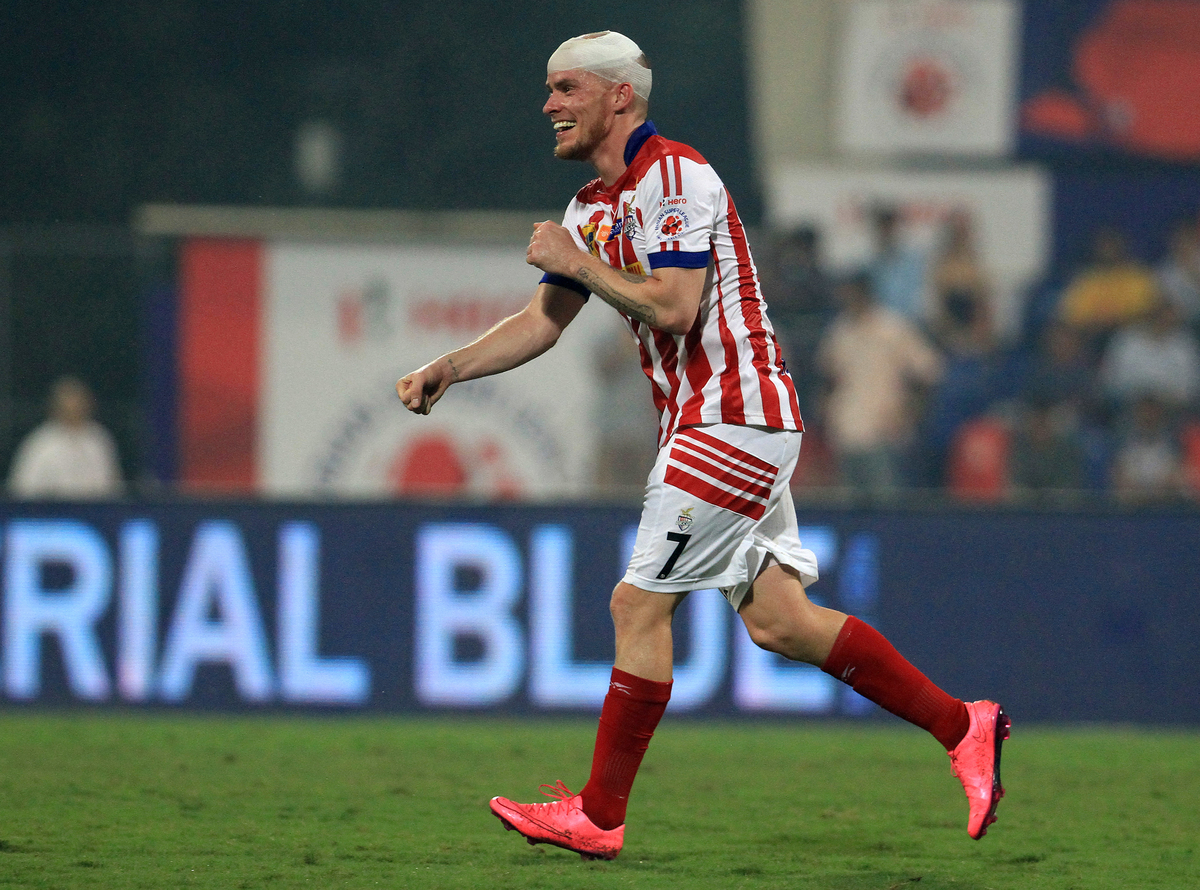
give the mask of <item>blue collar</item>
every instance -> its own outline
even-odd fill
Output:
[[[652,121],[648,120],[631,133],[624,151],[624,163],[628,167],[647,139],[659,133]]]

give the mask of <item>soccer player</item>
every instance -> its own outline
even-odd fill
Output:
[[[1009,718],[991,701],[964,703],[934,685],[873,628],[860,620],[810,602],[803,588],[818,578],[814,553],[802,547],[789,488],[803,429],[795,392],[767,314],[745,233],[730,196],[712,167],[692,148],[659,136],[647,113],[652,77],[646,57],[632,40],[615,32],[599,32],[566,40],[549,58],[545,112],[554,127],[557,157],[588,162],[600,175],[576,194],[561,225],[548,221],[535,225],[526,260],[545,272],[530,303],[473,342],[434,360],[397,382],[397,393],[409,411],[426,415],[452,384],[514,368],[548,350],[593,294],[622,314],[632,330],[660,417],[658,458],[650,475],[633,555],[610,600],[616,641],[615,662],[599,722],[590,777],[578,795],[560,782],[547,790],[551,803],[520,804],[498,796],[489,803],[494,814],[533,843],[551,843],[590,858],[615,859],[623,844],[627,801],[640,763],[669,700],[672,676],[672,615],[691,589],[719,588],[737,611],[755,644],[792,659],[817,665],[885,709],[929,731],[946,749],[969,800],[969,835],[982,837],[1003,794],[999,773],[1001,741],[1008,736]]]

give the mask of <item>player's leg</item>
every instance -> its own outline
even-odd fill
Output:
[[[949,751],[954,771],[964,785],[970,805],[969,834],[979,839],[994,820],[996,807],[1003,794],[999,772],[1001,742],[1007,737],[1009,722],[1000,705],[985,701],[965,703],[943,691],[897,651],[883,635],[860,619],[812,604],[795,569],[771,561],[755,580],[738,610],[754,643],[789,658],[814,664],[888,711],[930,732]]]
[[[676,609],[687,594],[670,594],[647,591],[623,581],[615,587],[611,602],[616,644],[616,656],[610,684],[601,711],[589,779],[581,793],[583,810],[595,824],[603,829],[612,829],[624,823],[629,794],[644,755],[670,698],[673,654],[672,619]]]
[[[806,594],[797,570],[767,557],[767,567],[758,575],[737,610],[752,640],[760,647],[782,655],[790,659],[821,666],[828,657],[848,616],[843,613],[814,604]]]
[[[774,562],[759,574],[738,611],[755,643],[794,660],[815,664],[885,709],[931,732],[950,751],[966,735],[969,719],[964,703],[942,691],[901,655],[876,629],[854,617],[812,604],[795,570]]]
[[[615,858],[623,844],[625,815],[630,791],[646,750],[670,698],[673,642],[671,624],[674,612],[687,593],[663,593],[647,591],[622,581],[614,590],[610,604],[616,639],[616,659],[598,724],[591,771],[587,784],[579,794],[573,794],[560,782],[546,793],[557,798],[553,803],[521,804],[500,797],[491,800],[491,809],[508,827],[519,831],[533,843],[549,843],[579,852],[586,858]]]
[[[493,812],[532,841],[554,843],[590,855],[615,856],[623,837],[626,804],[638,767],[670,695],[672,648],[671,619],[679,603],[691,590],[736,585],[747,588],[756,571],[745,562],[758,517],[785,489],[798,453],[799,437],[719,424],[680,430],[660,449],[648,483],[639,527],[624,579],[614,589],[611,608],[616,634],[616,658],[599,723],[590,777],[581,794],[573,795],[560,785],[551,793],[564,799],[549,805],[514,804],[501,798],[492,799]]]
[[[672,675],[673,653],[672,619],[677,608],[688,593],[663,593],[646,590],[623,581],[616,585],[610,601],[610,611],[613,620],[615,636],[615,667],[625,672],[658,682],[670,682]]]

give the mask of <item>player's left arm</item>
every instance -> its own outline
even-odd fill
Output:
[[[568,230],[557,223],[546,221],[536,225],[527,252],[527,262],[549,273],[574,279],[621,312],[652,327],[673,335],[684,335],[690,330],[698,314],[708,268],[659,267],[649,276],[613,268],[598,258],[579,248]]]

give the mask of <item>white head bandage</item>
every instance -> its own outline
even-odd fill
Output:
[[[605,80],[615,83],[630,83],[635,94],[645,100],[649,99],[652,83],[652,72],[637,61],[643,54],[635,42],[621,34],[611,31],[604,31],[572,38],[562,43],[548,60],[547,73],[578,69],[586,70]]]

